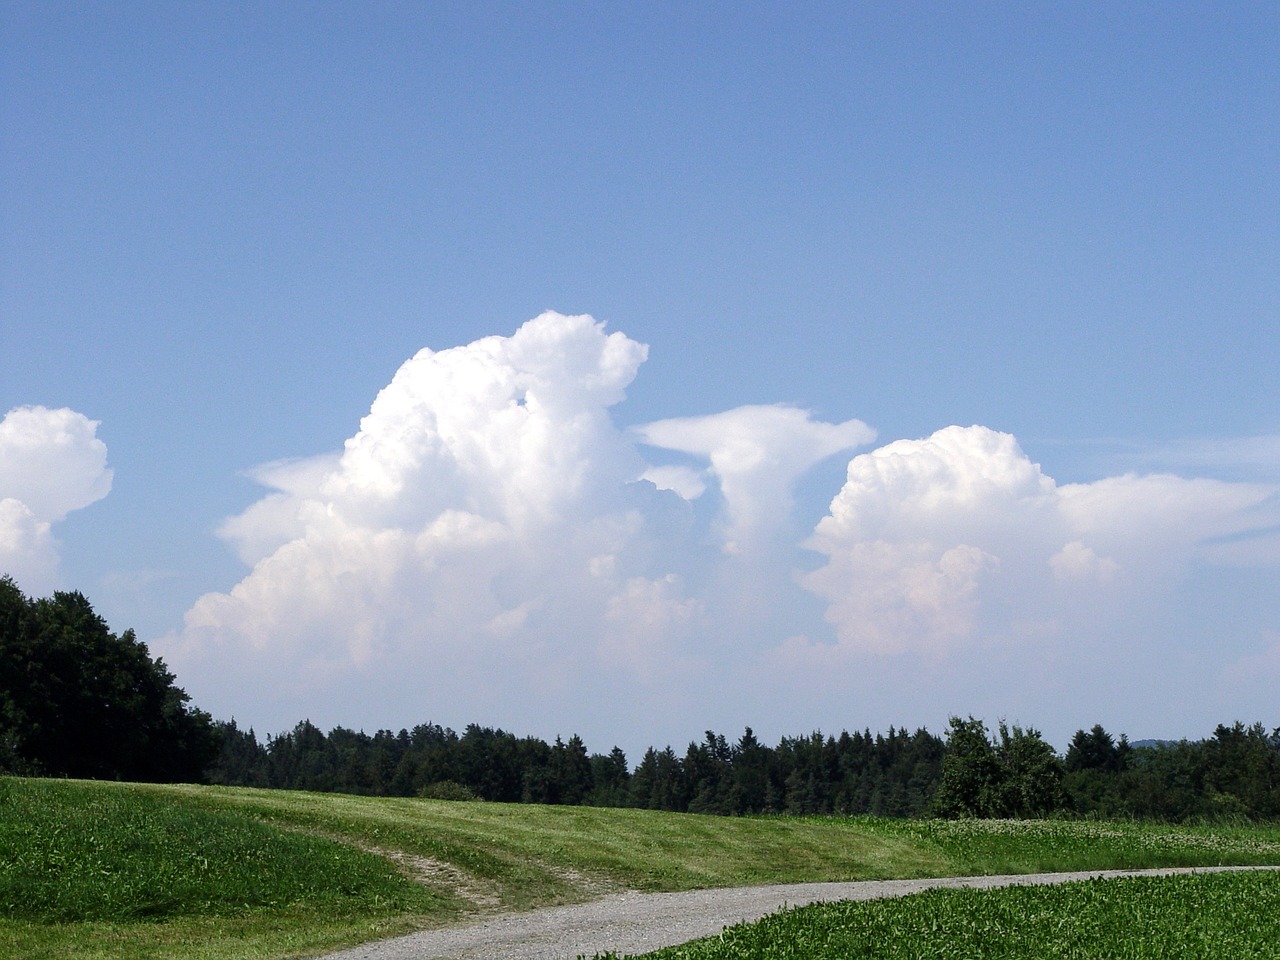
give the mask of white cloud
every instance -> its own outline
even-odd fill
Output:
[[[977,605],[976,594],[983,573],[998,566],[998,559],[978,548],[963,544],[942,548],[925,541],[899,543],[878,540],[855,543],[805,579],[807,586],[829,598],[828,618],[837,628],[841,641],[876,653],[894,653],[923,648],[939,654],[953,641],[967,637],[973,629]]]
[[[838,453],[873,441],[876,432],[858,419],[835,424],[813,421],[810,412],[784,405],[756,406],[742,407],[712,415],[658,421],[636,428],[637,433],[648,445],[706,457],[726,502],[727,518],[724,547],[732,554],[752,544],[762,535],[773,533],[785,524],[791,510],[791,490],[796,479],[821,460]]]
[[[1119,557],[1128,552],[1140,556],[1148,568],[1180,568],[1194,555],[1211,556],[1214,541],[1248,535],[1275,524],[1280,515],[1276,486],[1257,483],[1235,483],[1203,478],[1185,478],[1168,474],[1140,476],[1129,474],[1084,484],[1063,485],[1057,506],[1070,528],[1107,554]]]
[[[1264,529],[1277,520],[1275,489],[1264,485],[1181,478],[1167,475],[1119,477],[1060,487],[1024,454],[1013,437],[982,427],[952,427],[921,440],[898,441],[850,461],[847,480],[808,545],[826,556],[826,564],[803,577],[804,586],[827,601],[826,617],[848,651],[883,653],[926,651],[1028,635],[1027,624],[1085,622],[1092,612],[1109,615],[1097,591],[1126,576],[1126,597],[1169,589],[1193,562],[1213,562],[1214,540]],[[1088,604],[1074,591],[1087,583],[1094,591]]]
[[[424,349],[402,366],[338,456],[268,465],[253,474],[274,491],[223,525],[221,533],[254,569],[228,592],[205,595],[188,612],[181,635],[166,639],[173,662],[220,670],[230,667],[283,677],[277,696],[314,697],[356,676],[396,683],[392,671],[421,677],[424,691],[445,699],[484,697],[528,701],[524,688],[536,678],[556,690],[581,673],[650,671],[652,655],[698,612],[667,560],[682,526],[671,517],[689,506],[674,493],[636,482],[647,467],[609,415],[645,358],[647,348],[587,318],[545,313],[507,337],[490,337],[439,353]]]
[[[107,448],[96,436],[97,422],[67,408],[51,409],[40,406],[25,406],[12,409],[0,422],[0,572],[11,574],[25,591],[39,596],[58,587],[58,548],[50,527],[71,513],[106,496],[112,486],[112,471],[106,466]]]
[[[679,578],[672,573],[656,579],[638,577],[630,578],[611,594],[606,607],[604,626],[600,649],[610,660],[627,664],[641,681],[651,681],[669,676],[682,668],[686,660],[685,645],[692,629],[700,624],[705,613],[704,605],[699,599],[686,597]]]
[[[1092,548],[1077,540],[1065,544],[1061,550],[1049,558],[1049,565],[1055,577],[1060,580],[1095,580],[1102,583],[1112,581],[1118,570],[1118,564],[1112,559],[1099,556]]]
[[[1280,518],[1276,488],[1154,474],[1059,486],[1009,435],[982,427],[949,427],[921,440],[898,440],[849,460],[846,481],[804,545],[791,525],[792,486],[816,462],[874,439],[862,421],[827,424],[792,406],[754,406],[619,430],[611,415],[646,357],[646,347],[587,318],[546,313],[509,335],[416,355],[401,367],[339,453],[260,467],[251,473],[268,491],[220,530],[251,569],[231,589],[199,598],[180,631],[155,644],[201,705],[222,716],[269,710],[273,730],[302,718],[345,724],[482,721],[542,735],[577,731],[602,750],[626,725],[647,743],[774,718],[775,734],[848,724],[943,723],[951,711],[1017,717],[1017,706],[1064,698],[1077,710],[1114,701],[1134,657],[1160,676],[1166,648],[1196,643],[1185,614],[1201,604],[1186,588],[1197,565],[1280,561],[1267,551]],[[651,465],[641,453],[655,447],[702,462]],[[1171,685],[1208,671],[1201,665],[1163,674]],[[1021,719],[1046,726],[1053,721],[1032,710]]]
[[[42,521],[57,522],[69,513],[105,497],[111,488],[112,471],[106,467],[107,448],[95,435],[99,423],[67,408],[51,409],[39,406],[13,408],[0,422],[0,496],[21,501]]]
[[[692,501],[700,497],[705,493],[707,486],[702,472],[676,465],[651,466],[643,472],[640,479],[649,481],[661,490],[672,490],[684,499]]]
[[[0,499],[0,575],[11,575],[26,591],[34,595],[45,594],[56,583],[59,557],[49,522],[39,520],[22,501],[12,498]]]

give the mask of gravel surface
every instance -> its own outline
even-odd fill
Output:
[[[993,888],[1002,886],[1057,883],[1099,877],[1146,876],[1242,869],[1274,869],[1278,868],[1222,868],[1088,871],[1067,873],[764,886],[657,894],[627,893],[613,895],[585,904],[496,917],[471,926],[422,932],[366,945],[330,955],[329,960],[567,960],[611,950],[623,954],[641,953],[719,933],[726,926],[760,918],[787,905],[796,906],[818,901],[861,900],[905,895],[939,887]]]

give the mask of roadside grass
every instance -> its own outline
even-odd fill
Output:
[[[897,899],[813,905],[779,912],[757,922],[728,928],[721,935],[642,955],[644,960],[924,960],[948,960],[971,957],[1041,960],[1112,958],[1127,960],[1174,960],[1227,957],[1237,960],[1274,960],[1280,945],[1280,874],[1259,872],[1091,880],[1052,886],[934,890]],[[617,960],[617,954],[599,954],[595,960]]]
[[[868,818],[714,817],[631,810],[376,798],[247,789],[14,779],[0,779],[0,956],[96,958],[270,958],[300,956],[488,913],[581,901],[615,890],[669,891],[754,884],[1090,869],[1280,863],[1280,825],[1215,828],[1160,827],[1129,823],[888,821]]]

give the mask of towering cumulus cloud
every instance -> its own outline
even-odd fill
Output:
[[[69,513],[105,497],[111,488],[112,472],[107,466],[107,446],[95,436],[98,423],[72,410],[31,406],[12,409],[0,422],[0,574],[10,574],[28,594],[43,594],[59,586],[58,549],[51,527]]]
[[[1012,436],[979,426],[953,427],[851,457],[846,481],[813,531],[797,531],[790,510],[794,482],[820,460],[872,442],[875,433],[858,419],[830,425],[790,406],[755,406],[619,429],[611,416],[646,358],[647,347],[586,317],[544,313],[512,333],[437,352],[423,350],[403,365],[339,452],[261,467],[253,474],[269,491],[220,530],[251,570],[228,591],[204,595],[187,613],[183,629],[157,644],[203,705],[223,716],[266,707],[276,728],[303,718],[352,724],[482,720],[544,735],[571,731],[608,737],[633,728],[655,743],[707,727],[752,723],[772,698],[787,731],[823,724],[945,721],[940,711],[984,708],[969,695],[1002,679],[1000,709],[1024,680],[1027,646],[1053,683],[1067,683],[1063,654],[1123,638],[1127,653],[1169,640],[1153,612],[1169,606],[1195,564],[1275,561],[1276,489],[1155,474],[1060,485],[1029,459]],[[1074,694],[1097,687],[1098,661],[1082,655],[1074,662]]]
[[[274,492],[225,524],[222,533],[254,569],[228,593],[206,595],[189,611],[178,657],[238,664],[259,680],[289,664],[289,679],[274,681],[277,695],[315,693],[363,671],[391,685],[417,685],[437,703],[466,696],[504,716],[497,703],[530,699],[531,688],[559,696],[584,672],[621,668],[649,674],[698,615],[698,604],[684,595],[680,577],[663,563],[662,550],[687,527],[687,504],[675,494],[638,481],[645,464],[608,416],[646,357],[647,347],[586,317],[544,313],[508,337],[491,337],[441,352],[423,350],[402,366],[338,456],[264,466],[255,476]]]

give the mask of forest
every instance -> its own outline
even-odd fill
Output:
[[[207,772],[210,783],[390,796],[631,807],[726,815],[775,814],[977,817],[983,818],[1081,816],[1169,821],[1280,818],[1280,731],[1239,723],[1219,725],[1209,739],[1136,746],[1098,726],[1077,732],[1062,757],[1035,731],[1001,725],[991,732],[981,720],[953,718],[944,738],[922,729],[783,737],[775,747],[761,743],[749,728],[733,743],[711,731],[679,753],[671,747],[647,749],[634,768],[620,749],[592,755],[578,736],[552,743],[473,724],[460,733],[432,724],[370,734],[338,727],[326,734],[307,721],[264,743],[232,722],[219,723],[222,750]]]
[[[161,782],[201,782],[224,785],[463,800],[629,807],[709,814],[870,815],[893,817],[1116,817],[1179,821],[1213,819],[1280,819],[1280,728],[1222,723],[1204,740],[1134,745],[1099,726],[1078,730],[1061,756],[1033,729],[954,716],[942,737],[921,728],[783,737],[774,747],[761,742],[749,727],[733,742],[711,730],[681,751],[649,747],[634,766],[621,749],[592,754],[578,735],[552,742],[473,724],[459,732],[431,723],[373,734],[337,727],[325,733],[306,719],[285,733],[265,737],[194,708],[164,664],[129,629],[117,637],[81,593],[56,593],[48,599],[28,599],[8,577],[0,578],[0,773]]]

